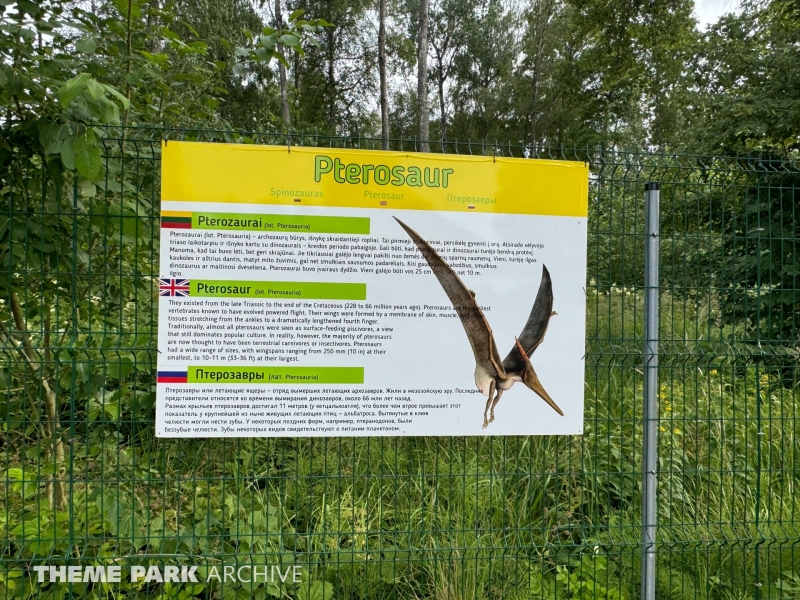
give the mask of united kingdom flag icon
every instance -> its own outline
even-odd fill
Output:
[[[175,296],[186,297],[190,296],[190,280],[186,279],[159,279],[159,296]]]

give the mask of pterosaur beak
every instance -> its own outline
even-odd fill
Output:
[[[560,415],[564,417],[564,413],[552,399],[543,387],[536,376],[534,375],[533,381],[529,383],[526,381],[526,385],[538,395],[552,408]]]
[[[526,364],[525,374],[523,378],[523,383],[538,395],[552,408],[560,415],[564,417],[564,413],[552,399],[541,384],[536,374],[524,349],[517,338],[515,338],[517,346]]]

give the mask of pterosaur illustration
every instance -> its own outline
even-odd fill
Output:
[[[483,429],[494,421],[494,410],[504,392],[520,381],[537,394],[560,415],[564,414],[542,386],[529,358],[542,342],[553,312],[552,283],[548,269],[543,266],[541,283],[527,322],[508,355],[501,362],[491,327],[475,299],[475,294],[467,288],[460,278],[445,261],[419,234],[395,217],[420,251],[456,310],[470,343],[476,363],[475,370],[475,383],[482,394],[488,397],[484,413]]]

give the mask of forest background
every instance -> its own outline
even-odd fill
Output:
[[[526,145],[631,147],[654,150],[684,150],[707,154],[767,152],[787,157],[797,151],[800,131],[800,3],[795,0],[746,1],[705,29],[698,25],[691,0],[269,0],[130,0],[101,1],[3,0],[0,35],[0,112],[14,131],[42,121],[149,124],[263,131],[277,129],[409,139],[499,141]],[[79,101],[86,81],[64,93],[64,84],[82,73],[104,86],[96,112]],[[6,150],[18,146],[6,135]]]

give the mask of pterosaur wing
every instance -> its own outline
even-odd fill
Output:
[[[418,234],[412,229],[395,217],[397,221],[407,233],[418,248],[432,270],[456,311],[469,340],[477,364],[490,374],[498,373],[497,367],[501,368],[500,357],[496,347],[491,329],[483,313],[475,300],[473,293],[469,290],[441,256]]]
[[[551,317],[553,302],[552,283],[548,269],[543,265],[542,276],[538,292],[529,317],[518,339],[529,358],[543,340]],[[503,361],[503,367],[507,373],[523,371],[524,366],[524,360],[516,344]]]

